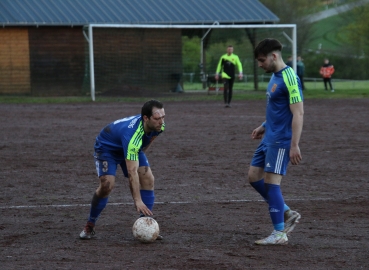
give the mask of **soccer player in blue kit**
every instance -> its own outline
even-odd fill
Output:
[[[268,203],[270,216],[274,229],[271,235],[263,239],[255,241],[255,244],[262,245],[281,245],[289,243],[287,235],[295,228],[301,217],[299,213],[290,209],[284,202],[280,186],[282,178],[286,173],[289,160],[294,165],[298,165],[302,159],[299,144],[302,131],[304,110],[303,107],[303,97],[301,84],[299,78],[291,67],[287,66],[284,62],[281,55],[282,45],[277,39],[265,39],[256,46],[254,52],[254,56],[258,63],[259,67],[263,68],[266,73],[273,73],[267,88],[267,94],[266,121],[254,130],[251,135],[253,139],[263,139],[254,153],[248,173],[248,179],[251,185],[264,199]]]
[[[141,114],[124,118],[113,122],[104,127],[96,138],[94,149],[95,151],[94,157],[97,172],[100,182],[99,186],[93,196],[91,204],[90,212],[87,223],[80,235],[80,239],[90,239],[95,233],[94,226],[102,211],[107,205],[109,195],[114,186],[117,167],[121,166],[124,176],[129,178],[129,184],[135,207],[138,213],[142,216],[151,216],[155,198],[154,193],[154,177],[150,168],[148,161],[144,152],[149,148],[154,139],[164,131],[165,125],[164,121],[165,115],[163,104],[156,100],[150,100],[145,103],[141,110]],[[162,236],[159,235],[157,240],[161,240]]]

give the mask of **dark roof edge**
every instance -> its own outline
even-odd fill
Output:
[[[110,23],[89,22],[81,23],[83,22],[69,23],[67,24],[63,23],[47,23],[41,22],[23,23],[25,22],[19,23],[6,23],[2,22],[1,24],[3,28],[7,26],[14,27],[14,26],[21,27],[28,27],[33,26],[37,27],[48,26],[63,26],[68,27],[83,26],[91,24],[108,25],[169,25],[167,26],[176,25],[191,25],[195,26],[202,25],[213,25],[214,22],[189,23],[188,22],[184,23],[178,23],[180,22],[173,23],[169,22],[151,23]],[[264,21],[244,22],[236,22],[233,21],[229,22],[223,22],[219,25],[244,25],[263,24],[268,25],[272,24],[276,24],[278,22]]]

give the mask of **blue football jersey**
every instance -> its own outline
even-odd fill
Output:
[[[136,115],[114,121],[103,128],[99,134],[96,139],[95,150],[96,152],[105,151],[114,152],[115,154],[119,154],[126,159],[131,160],[138,160],[138,153],[145,150],[148,145],[160,134],[164,131],[165,125],[164,123],[160,132],[153,131],[148,134],[147,135],[144,131],[143,123],[141,115]]]
[[[288,66],[277,73],[273,73],[267,88],[266,124],[265,129],[265,134],[263,140],[266,144],[289,144],[292,137],[292,120],[293,116],[291,111],[289,105],[294,103],[303,102],[303,97],[301,83],[299,78],[291,67]]]

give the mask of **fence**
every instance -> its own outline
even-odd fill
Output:
[[[192,73],[183,73],[182,80],[183,85],[185,91],[189,90],[207,90],[209,83],[205,89],[204,89],[201,81],[200,74]],[[340,79],[332,78],[332,83],[335,89],[356,89],[367,88],[369,81],[358,80]],[[236,78],[235,83],[234,90],[248,90],[254,88],[254,75],[250,74],[244,74],[242,81],[241,81]],[[304,82],[307,89],[324,89],[323,79],[319,77],[305,77]],[[267,74],[258,74],[259,90],[265,89],[265,88],[271,77],[271,75]]]

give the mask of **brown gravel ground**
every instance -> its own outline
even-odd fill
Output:
[[[246,174],[253,153],[259,142],[250,139],[251,131],[264,120],[265,101],[235,101],[228,110],[219,102],[165,102],[167,131],[156,140],[148,155],[156,181],[156,203],[154,214],[165,240],[144,245],[133,239],[131,229],[137,215],[133,207],[127,181],[118,170],[116,187],[111,195],[109,204],[96,225],[97,237],[87,242],[77,238],[86,220],[92,195],[98,183],[92,157],[94,138],[102,127],[110,121],[140,112],[142,103],[36,104],[0,104],[0,118],[2,126],[0,134],[1,167],[0,214],[0,269],[368,269],[369,239],[369,183],[369,134],[369,99],[349,99],[344,100],[306,100],[304,129],[300,145],[304,160],[297,166],[290,166],[287,176],[282,180],[282,192],[288,205],[302,214],[301,221],[289,238],[289,244],[285,246],[260,247],[253,244],[255,240],[269,235],[272,230],[266,205],[247,183]]]

